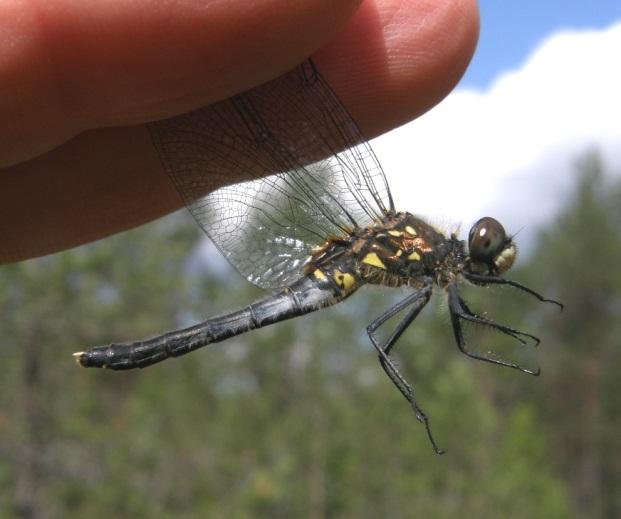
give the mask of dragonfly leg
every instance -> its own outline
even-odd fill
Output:
[[[415,319],[429,301],[432,293],[432,280],[427,280],[425,286],[395,305],[380,316],[367,327],[367,333],[372,343],[378,352],[380,364],[391,381],[410,404],[418,420],[424,424],[429,439],[436,453],[441,454],[445,453],[437,445],[432,434],[428,418],[417,402],[415,396],[413,388],[401,374],[389,355],[392,348],[404,332]],[[406,315],[398,324],[386,341],[382,345],[375,332],[388,320],[409,306],[411,306]]]
[[[508,285],[531,295],[539,300],[539,301],[553,304],[559,307],[562,312],[564,306],[563,304],[555,300],[545,298],[537,292],[517,282],[496,276],[492,276],[472,273],[473,272],[464,272],[463,274],[465,278],[476,284],[484,286],[490,284]]]
[[[499,324],[485,317],[473,313],[459,295],[456,286],[451,284],[447,287],[448,295],[448,303],[452,326],[456,342],[460,351],[467,356],[471,358],[515,369],[531,375],[538,376],[541,370],[531,370],[523,367],[518,364],[484,355],[471,352],[466,349],[466,343],[461,326],[460,320],[463,320],[490,327],[498,331],[514,338],[524,345],[526,342],[522,337],[528,338],[534,341],[535,345],[539,344],[540,340],[535,336],[504,325]]]

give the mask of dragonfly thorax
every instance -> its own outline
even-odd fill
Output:
[[[425,278],[433,278],[440,286],[454,280],[463,267],[466,255],[465,244],[454,237],[447,238],[446,235],[423,220],[409,213],[402,212],[389,215],[381,222],[354,234],[350,246],[359,276],[363,282],[391,286],[421,286]]]

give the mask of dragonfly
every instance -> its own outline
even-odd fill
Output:
[[[263,85],[210,106],[149,125],[150,134],[162,164],[192,215],[227,260],[250,282],[268,291],[270,295],[237,311],[211,318],[199,324],[141,341],[108,344],[73,354],[80,366],[125,370],[141,368],[192,352],[204,346],[342,302],[366,284],[406,288],[412,292],[369,324],[366,329],[382,368],[424,426],[433,450],[442,453],[432,434],[429,419],[417,401],[413,387],[400,372],[391,355],[394,346],[430,300],[434,289],[445,292],[453,331],[458,348],[469,357],[538,375],[538,370],[468,349],[462,328],[462,322],[476,323],[523,343],[539,343],[539,338],[473,312],[458,291],[462,283],[478,286],[507,285],[562,308],[562,304],[502,276],[515,262],[517,250],[513,239],[496,219],[484,216],[471,227],[467,242],[441,232],[421,217],[395,209],[391,192],[380,163],[351,116],[310,59],[286,74]],[[398,314],[405,314],[386,338],[380,338],[378,329]]]

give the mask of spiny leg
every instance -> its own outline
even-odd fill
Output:
[[[409,296],[397,303],[373,321],[367,328],[367,333],[373,333],[387,321],[412,304],[420,300],[426,301],[423,305],[427,303],[431,295],[432,289],[431,280],[429,283]],[[392,347],[404,330],[403,330],[397,335],[399,328],[398,326],[391,336],[386,342],[384,353],[389,354]]]
[[[398,303],[383,314],[367,327],[367,333],[372,343],[378,352],[380,364],[389,378],[410,404],[418,420],[424,424],[430,442],[437,454],[444,454],[443,450],[438,447],[432,434],[428,418],[417,402],[412,387],[401,374],[389,356],[390,350],[428,302],[432,292],[431,279],[427,284],[421,289]],[[375,333],[381,325],[410,305],[413,306],[399,323],[387,340],[381,345]]]
[[[462,273],[468,280],[481,285],[494,284],[507,285],[518,289],[531,295],[541,301],[557,305],[562,312],[564,306],[563,304],[555,300],[545,298],[537,292],[517,282],[496,276],[492,276],[467,272]]]
[[[378,351],[380,360],[390,366],[393,376],[389,373],[389,376],[405,397],[409,397],[403,392],[403,387],[409,387],[409,385],[388,356],[392,348],[396,342],[426,304],[430,298],[431,292],[431,287],[424,287],[393,306],[371,323],[367,328],[367,332],[374,346]],[[375,334],[378,328],[391,318],[412,304],[415,305],[398,325],[382,346],[379,341]]]
[[[539,343],[539,339],[534,336],[494,322],[488,319],[472,313],[457,293],[457,287],[452,284],[448,286],[448,301],[451,320],[455,338],[459,349],[462,353],[471,358],[515,369],[534,376],[540,375],[540,370],[533,371],[514,363],[474,353],[466,349],[466,344],[459,320],[462,319],[491,327],[524,343],[517,335],[520,335],[528,337]]]
[[[490,319],[473,312],[462,298],[458,296],[459,302],[464,312],[464,313],[461,317],[465,320],[493,328],[501,332],[514,338],[524,346],[528,343],[521,337],[526,337],[532,340],[537,347],[541,342],[539,338],[531,334],[521,331],[509,326],[500,324],[495,322]]]

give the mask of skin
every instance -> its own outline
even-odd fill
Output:
[[[88,3],[81,0],[6,0],[0,8],[0,168],[0,264],[52,253],[132,228],[176,210],[183,204],[159,163],[143,123],[198,108],[260,84],[288,70],[310,55],[368,138],[411,120],[442,100],[460,78],[473,54],[478,34],[478,14],[475,0],[305,0],[293,3],[280,0],[112,0]]]

